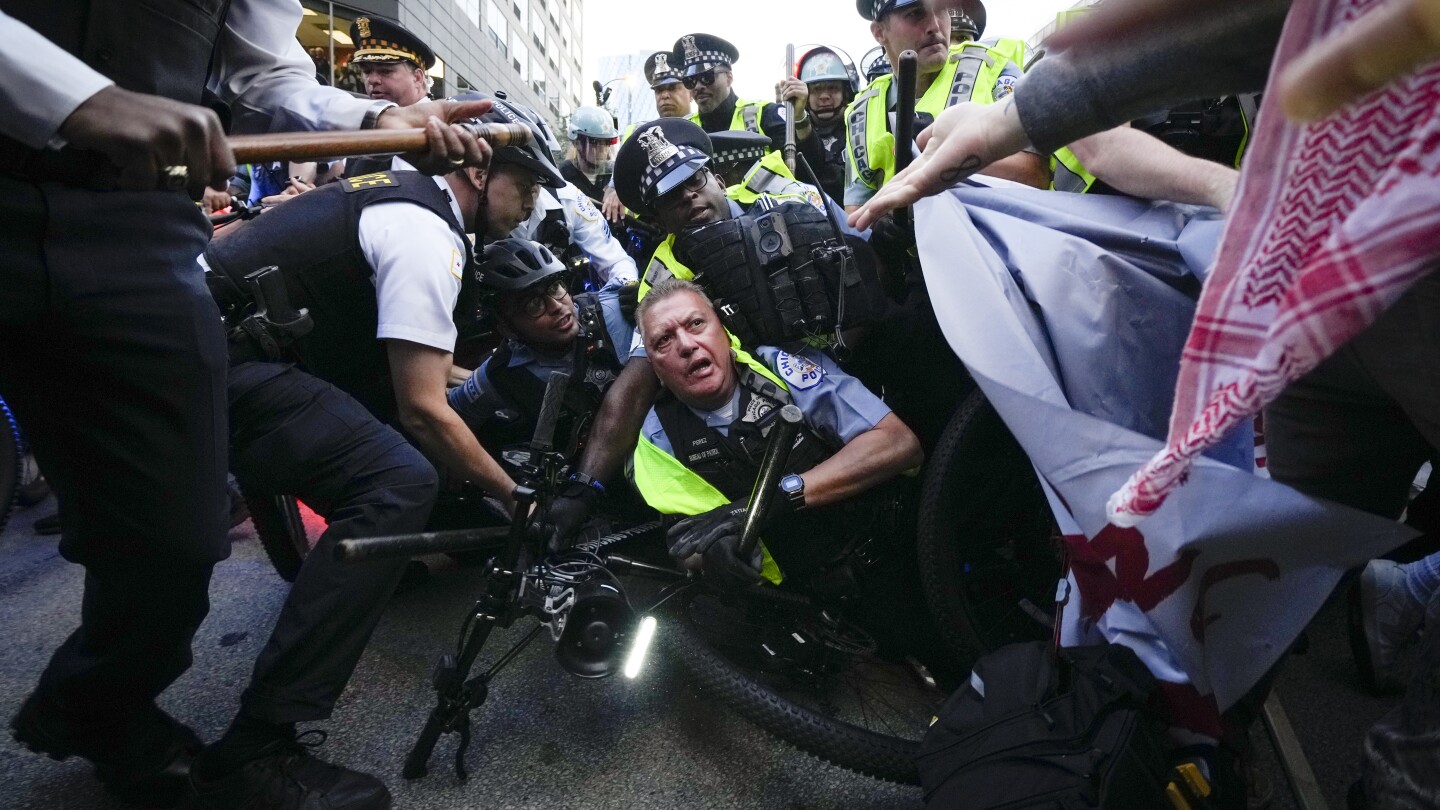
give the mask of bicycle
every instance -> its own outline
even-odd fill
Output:
[[[549,624],[563,668],[585,678],[612,674],[627,643],[649,639],[640,616],[664,618],[661,634],[701,687],[710,689],[741,714],[784,741],[833,764],[890,781],[917,783],[915,756],[928,722],[946,695],[923,666],[888,652],[854,617],[864,613],[843,597],[824,599],[797,589],[761,586],[740,591],[716,587],[696,575],[616,553],[630,544],[657,539],[662,524],[650,521],[563,552],[548,554],[527,513],[533,502],[540,517],[561,480],[564,458],[538,439],[527,452],[506,451],[507,460],[521,468],[518,506],[509,527],[341,541],[336,553],[344,560],[488,547],[496,556],[482,569],[482,594],[466,617],[456,651],[439,659],[432,680],[438,699],[403,766],[406,779],[426,776],[431,753],[442,734],[460,734],[455,771],[465,778],[464,754],[469,742],[470,712],[487,701],[494,678]],[[752,544],[779,478],[791,442],[776,428],[751,501],[754,524],[745,535]],[[543,622],[477,676],[469,676],[492,629],[508,627],[527,615]],[[636,611],[619,576],[627,574],[666,581],[650,608]],[[542,413],[536,436],[543,438],[546,418]]]

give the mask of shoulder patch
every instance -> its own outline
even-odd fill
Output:
[[[1017,83],[1017,77],[1006,74],[999,77],[993,89],[993,100],[997,102],[1004,98],[1013,94]]]
[[[823,369],[805,357],[788,353],[780,350],[776,355],[775,362],[776,371],[789,387],[794,390],[806,390],[819,384],[824,375]]]
[[[341,182],[343,190],[348,193],[379,187],[396,187],[400,183],[389,170],[345,178]]]
[[[589,222],[595,222],[601,219],[600,213],[586,196],[582,194],[576,197],[573,204],[576,212],[584,219]]]

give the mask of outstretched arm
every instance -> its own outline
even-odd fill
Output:
[[[1124,126],[1093,135],[1070,144],[1070,148],[1092,174],[1125,194],[1141,198],[1212,206],[1223,211],[1228,210],[1240,174],[1236,170],[1215,162],[1186,155],[1147,133]]]

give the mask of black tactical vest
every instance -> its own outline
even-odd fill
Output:
[[[596,296],[591,293],[575,296],[581,329],[569,369],[571,376],[555,431],[554,445],[573,459],[588,437],[589,425],[605,393],[622,368],[607,333]],[[500,396],[515,413],[507,420],[489,419],[480,431],[483,445],[495,452],[509,446],[528,443],[532,438],[547,384],[524,367],[510,367],[511,343],[507,340],[493,352],[485,374]]]
[[[667,392],[655,405],[656,412],[677,459],[732,501],[748,497],[755,485],[771,428],[779,416],[779,409],[790,402],[789,392],[750,369],[740,368],[739,419],[730,425],[727,436],[708,425],[687,406]],[[834,454],[839,445],[827,441],[806,425],[802,423],[786,467],[787,474],[799,474],[809,470]]]
[[[194,104],[201,104],[216,42],[231,2],[227,0],[0,0],[0,8],[116,83],[120,88]],[[30,180],[92,181],[108,162],[98,154],[70,148],[60,151],[31,149],[6,136],[0,135],[0,171]]]
[[[211,242],[205,254],[212,271],[233,281],[239,289],[245,289],[244,276],[269,264],[280,267],[293,306],[308,309],[315,328],[292,346],[297,359],[307,370],[350,393],[382,421],[390,421],[396,410],[385,347],[376,337],[379,317],[373,273],[360,248],[358,233],[360,213],[369,205],[403,199],[435,213],[469,244],[459,223],[455,221],[448,196],[431,177],[415,172],[385,172],[348,178],[296,197],[235,228],[234,232]],[[475,316],[473,252],[466,252],[460,297],[453,313],[458,327],[467,328]],[[224,312],[229,302],[217,300]]]

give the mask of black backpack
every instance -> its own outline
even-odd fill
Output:
[[[1170,772],[1157,722],[1145,707],[1156,681],[1132,650],[1117,644],[1060,649],[1058,665],[1045,642],[1008,645],[978,660],[968,682],[946,701],[921,744],[919,766],[927,808],[1071,810],[1171,808],[1164,793]]]

